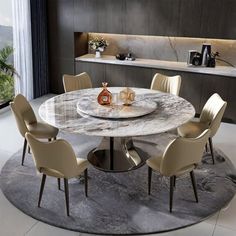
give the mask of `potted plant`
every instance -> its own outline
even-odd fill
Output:
[[[0,50],[0,105],[2,105],[4,103],[9,103],[9,102],[14,96],[14,79],[13,77],[16,72],[12,64],[10,63],[9,62],[9,58],[12,54],[13,53],[13,49],[11,46],[7,46]]]
[[[94,50],[95,50],[96,54],[95,55],[96,58],[100,58],[101,56],[101,52],[103,52],[108,45],[109,45],[107,41],[105,39],[97,37],[94,38],[90,40],[89,40],[88,44],[91,49]]]

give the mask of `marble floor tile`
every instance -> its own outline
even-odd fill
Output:
[[[214,232],[214,228],[215,226],[211,224],[205,222],[201,222],[201,223],[195,225],[182,229],[174,231],[161,234],[157,234],[154,236],[191,236],[200,236],[198,235],[207,236],[212,236],[213,232]]]
[[[213,236],[234,236],[236,235],[236,231],[234,230],[228,229],[220,226],[216,226]]]
[[[13,206],[5,197],[1,191],[0,192],[0,235],[3,236],[23,236],[37,221],[30,217],[26,215]]]
[[[24,235],[27,236],[79,236],[80,234],[76,232],[66,230],[56,227],[46,224],[42,222],[39,222],[33,226],[30,231],[29,231]]]
[[[0,171],[1,169],[4,165],[7,160],[12,156],[12,153],[2,150],[0,150]]]
[[[223,227],[231,229],[236,231],[236,195],[231,202],[223,209],[220,212],[219,217],[217,221],[217,225],[219,226],[223,226]],[[236,236],[236,233],[235,234]]]

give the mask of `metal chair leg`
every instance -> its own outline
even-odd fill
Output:
[[[45,184],[46,180],[46,176],[47,175],[43,174],[41,184],[39,196],[38,203],[38,207],[40,207],[42,196]]]
[[[85,195],[87,198],[88,194],[88,173],[87,168],[84,172],[85,184]]]
[[[27,145],[27,141],[28,140],[24,139],[23,151],[22,156],[22,160],[21,164],[23,167],[24,163],[25,156]]]
[[[60,178],[57,178],[58,184],[58,190],[61,190],[61,185]]]
[[[175,178],[176,177],[172,176],[170,178],[170,187],[169,202],[169,211],[172,212],[173,198],[174,188],[174,184]]]
[[[148,167],[148,195],[152,194],[151,193],[151,186],[152,172],[152,168],[150,167]]]
[[[172,176],[174,177],[174,181],[173,179],[174,183],[174,187],[176,187],[176,176]]]
[[[68,217],[69,215],[69,193],[68,180],[64,178],[65,193],[66,207],[66,211]]]
[[[208,151],[208,144],[206,142],[205,147],[206,154]]]
[[[212,160],[213,164],[215,164],[214,156],[214,152],[213,147],[212,139],[210,136],[209,140],[210,152],[211,152]]]
[[[192,171],[190,172],[191,180],[193,188],[196,201],[198,204],[198,199],[197,188],[195,178],[194,172]]]

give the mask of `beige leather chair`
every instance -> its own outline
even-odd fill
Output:
[[[38,203],[38,207],[40,207],[41,200],[43,192],[46,179],[46,176],[56,177],[58,180],[59,190],[60,188],[60,178],[64,179],[65,192],[66,206],[66,212],[69,217],[69,196],[68,179],[79,176],[84,171],[85,183],[85,194],[87,198],[87,173],[88,161],[84,159],[77,158],[71,146],[67,141],[63,140],[56,140],[49,143],[38,141],[31,133],[26,133],[26,138],[31,148],[33,155],[36,167],[39,172],[43,174],[42,179]]]
[[[24,164],[25,154],[27,145],[27,141],[25,137],[26,132],[29,132],[38,138],[47,139],[50,141],[53,137],[55,140],[58,133],[58,129],[50,125],[43,123],[37,121],[35,114],[31,106],[24,96],[20,94],[18,94],[10,104],[12,110],[15,117],[18,128],[21,134],[24,138],[23,152],[22,155],[22,165]]]
[[[151,191],[151,184],[152,170],[156,170],[160,172],[164,176],[170,177],[170,186],[169,209],[171,213],[172,211],[173,194],[175,183],[176,178],[187,173],[190,173],[192,183],[196,200],[198,203],[198,199],[196,185],[193,169],[194,170],[197,165],[201,160],[203,153],[205,145],[210,134],[210,130],[208,129],[201,134],[196,138],[188,138],[178,137],[169,144],[166,148],[162,156],[152,157],[146,161],[148,168],[148,195]]]
[[[226,108],[227,104],[217,93],[214,93],[208,100],[204,106],[202,111],[200,115],[200,119],[197,121],[191,121],[179,127],[178,130],[179,135],[183,137],[192,138],[196,137],[206,129],[210,129],[211,130],[211,134],[209,138],[209,144],[212,158],[213,164],[215,163],[214,156],[212,140],[212,138],[216,133],[221,123],[222,118]]]
[[[92,84],[90,76],[85,72],[79,74],[74,76],[75,75],[66,75],[68,74],[63,75],[63,79],[64,91],[67,92],[83,89],[92,88]]]
[[[169,76],[169,77],[162,74],[156,73],[153,78],[152,81],[151,86],[150,88],[154,90],[159,90],[163,92],[169,93],[175,95],[179,95],[179,92],[181,84],[181,76],[178,75],[174,76]]]

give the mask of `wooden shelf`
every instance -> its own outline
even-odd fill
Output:
[[[236,68],[231,67],[227,66],[217,66],[214,68],[204,67],[188,66],[185,62],[163,61],[162,60],[144,59],[138,58],[134,61],[129,61],[125,60],[125,61],[118,60],[113,56],[108,55],[104,55],[100,58],[95,58],[94,54],[85,54],[85,55],[75,58],[76,63],[77,62],[86,62],[97,63],[110,64],[117,65],[130,66],[139,67],[150,68],[180,71],[195,73],[204,74],[214,75],[218,75],[230,77],[236,77]]]

